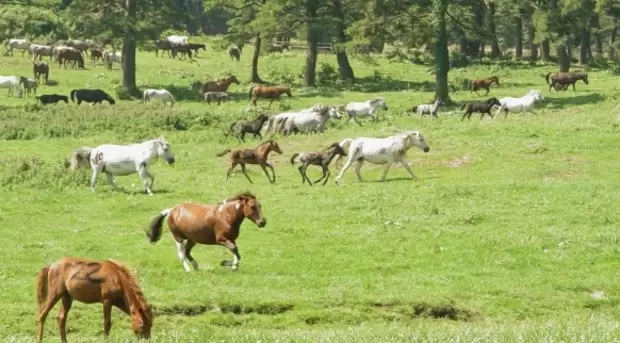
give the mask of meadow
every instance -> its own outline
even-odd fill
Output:
[[[550,92],[541,74],[558,69],[554,65],[491,64],[451,70],[449,77],[456,91],[450,94],[456,103],[479,98],[460,88],[460,79],[498,75],[502,85],[491,90],[490,96],[521,96],[531,89],[540,89],[547,101],[537,106],[538,115],[524,114],[460,121],[460,111],[454,107],[440,111],[438,121],[411,115],[407,109],[433,99],[434,79],[427,66],[386,60],[351,59],[359,85],[293,89],[293,98],[274,103],[272,112],[309,107],[318,103],[334,105],[381,96],[390,106],[377,123],[332,122],[326,134],[275,137],[285,153],[272,156],[278,182],[270,185],[259,168],[250,166],[251,185],[239,171],[226,182],[227,157],[214,157],[221,149],[243,146],[221,132],[236,119],[255,116],[247,112],[252,47],[245,48],[240,63],[230,61],[225,51],[213,51],[211,46],[193,63],[155,57],[151,51],[137,54],[139,87],[168,87],[177,97],[178,105],[171,109],[156,102],[146,105],[133,100],[91,107],[86,104],[36,105],[33,98],[10,98],[0,89],[0,215],[3,246],[0,250],[0,340],[6,342],[34,342],[36,323],[35,277],[40,268],[66,255],[125,261],[137,275],[148,301],[156,307],[152,342],[578,342],[608,342],[620,340],[618,266],[618,201],[620,136],[615,131],[618,78],[604,70],[588,69],[590,84],[577,83],[577,91]],[[224,247],[198,246],[192,252],[202,270],[186,274],[180,263],[168,231],[157,245],[148,244],[144,228],[159,211],[183,201],[217,202],[245,189],[255,193],[269,222],[263,230],[245,221],[238,243],[242,259],[237,273],[218,265],[231,254]],[[332,177],[326,186],[302,184],[298,170],[288,162],[292,152],[319,150],[344,137],[387,136],[403,129],[420,129],[432,149],[426,154],[414,147],[408,154],[417,180],[410,180],[404,168],[393,166],[386,182],[377,182],[383,168],[366,164],[361,172],[367,182],[359,183],[351,167],[339,187],[332,181],[340,169],[331,165]],[[150,167],[156,178],[153,197],[146,196],[137,175],[117,178],[128,193],[114,192],[100,176],[95,194],[88,189],[89,169],[70,174],[64,165],[73,148],[108,143],[131,143],[162,135],[170,142],[178,163],[171,168],[161,161]],[[72,88],[101,88],[113,94],[122,76],[116,64],[112,72],[87,62],[87,70],[64,70],[53,64],[50,75],[53,85],[39,87],[38,94],[68,94]],[[68,317],[68,337],[71,342],[98,342],[102,340],[102,306],[75,303]],[[189,89],[190,82],[221,77],[231,71],[243,84],[230,86],[234,100],[221,106],[202,104]],[[297,82],[305,55],[289,53],[263,58],[259,66],[262,79],[274,82]],[[0,75],[31,75],[31,62],[17,54],[0,58]],[[128,317],[114,309],[111,342],[133,341]],[[54,308],[47,320],[44,342],[59,342]],[[335,55],[321,55],[318,60],[336,67]],[[309,178],[318,179],[321,169],[310,167]],[[246,148],[259,144],[246,136]]]

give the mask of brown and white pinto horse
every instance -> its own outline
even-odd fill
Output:
[[[496,83],[497,87],[498,86],[500,85],[498,76],[493,76],[484,79],[480,79],[472,80],[470,83],[470,93],[475,92],[479,95],[478,90],[482,89],[486,89],[485,97],[489,92],[491,84]]]
[[[235,241],[239,237],[240,227],[244,219],[248,218],[260,228],[264,227],[267,222],[262,213],[260,204],[253,194],[246,192],[232,197],[214,205],[186,202],[164,210],[152,220],[147,233],[148,240],[153,244],[161,238],[163,221],[167,216],[167,225],[174,239],[179,259],[187,272],[191,272],[190,262],[194,269],[198,271],[198,264],[191,254],[191,250],[196,244],[213,245],[220,245],[229,249],[233,254],[233,261],[225,260],[220,263],[221,266],[231,266],[232,270],[236,271],[241,258]]]
[[[273,140],[267,140],[253,149],[235,149],[237,150],[227,149],[215,155],[219,158],[230,152],[230,165],[226,177],[227,181],[234,168],[238,165],[240,165],[243,173],[250,182],[253,183],[246,171],[246,164],[257,164],[261,166],[270,183],[275,183],[276,178],[274,168],[267,160],[268,156],[271,151],[274,151],[279,154],[282,154],[282,151],[277,143]],[[273,175],[273,181],[271,178],[266,168],[270,169]]]
[[[270,99],[269,108],[274,100],[279,100],[282,94],[286,94],[290,97],[292,97],[290,87],[281,85],[277,86],[254,85],[250,89],[249,96],[252,102],[255,107],[259,98]]]
[[[89,259],[72,257],[65,257],[41,269],[37,277],[37,288],[36,292],[39,309],[38,316],[38,341],[41,342],[43,335],[45,321],[50,311],[58,301],[62,301],[58,317],[58,324],[62,343],[66,343],[66,324],[68,312],[71,308],[73,300],[88,304],[103,303],[104,331],[104,336],[108,338],[111,327],[111,311],[114,306],[131,316],[133,332],[139,337],[149,339],[153,320],[152,306],[148,304],[133,275],[120,263],[110,260],[97,261]]]

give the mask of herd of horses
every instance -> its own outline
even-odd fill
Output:
[[[66,342],[66,320],[73,301],[103,304],[104,336],[108,337],[111,326],[111,308],[116,307],[131,317],[131,328],[138,337],[149,338],[154,318],[152,307],[148,303],[135,278],[122,263],[111,260],[92,260],[83,258],[65,257],[42,268],[37,275],[36,297],[39,308],[38,321],[38,341],[42,340],[45,321],[52,308],[60,301],[58,324],[62,342]],[[233,259],[221,261],[220,265],[237,271],[241,258],[236,242],[241,224],[246,218],[260,228],[267,226],[260,202],[254,194],[246,191],[214,204],[184,202],[159,211],[149,224],[146,235],[148,242],[154,244],[162,238],[164,221],[174,241],[178,258],[184,270],[189,272],[200,267],[190,252],[197,244],[222,246],[230,250]],[[275,167],[268,160],[270,153],[284,154],[275,138],[275,134],[285,135],[308,133],[323,133],[330,119],[339,120],[344,116],[361,126],[360,118],[368,117],[377,122],[379,111],[389,109],[383,97],[335,106],[317,105],[304,109],[269,115],[261,113],[255,120],[239,120],[232,123],[225,134],[235,136],[241,143],[245,143],[245,134],[251,134],[261,141],[255,148],[227,149],[215,155],[219,157],[229,156],[226,181],[238,165],[249,182],[254,183],[247,172],[247,165],[258,165],[272,184],[276,182]],[[335,184],[340,184],[344,173],[355,164],[355,175],[362,182],[361,169],[365,162],[384,166],[380,181],[384,181],[392,165],[399,164],[406,169],[411,178],[415,176],[405,155],[414,146],[426,153],[431,149],[420,131],[404,131],[387,137],[347,137],[331,143],[321,151],[296,151],[291,154],[289,160],[292,166],[299,160],[300,165],[297,169],[303,183],[326,185],[331,175],[329,167],[334,159],[337,167],[342,158],[347,159],[335,179]],[[172,166],[176,162],[170,143],[161,136],[143,142],[125,145],[105,144],[95,147],[82,146],[73,150],[68,167],[72,172],[84,166],[91,168],[90,189],[94,193],[97,176],[104,174],[109,185],[121,192],[115,177],[137,173],[148,195],[153,195],[154,176],[147,167],[160,157]],[[491,98],[484,101],[467,102],[460,107],[465,110],[462,120],[476,112],[493,117],[492,108],[499,107],[497,113],[532,112],[536,102],[545,100],[539,91],[532,90],[522,97]],[[35,98],[44,104],[68,101],[115,104],[114,98],[101,89],[73,89],[68,96],[55,94],[40,95]],[[89,50],[91,56],[99,56],[93,42],[81,41],[65,41],[68,48],[60,51],[53,47],[49,56],[47,48],[27,46],[34,59],[41,56],[55,57],[56,50],[61,63],[74,60],[78,67],[82,64],[76,54],[63,52],[77,50],[81,53]],[[219,80],[204,82],[196,81],[189,86],[202,95],[205,102],[229,100],[227,89],[232,84],[241,84],[233,74]],[[171,36],[164,40],[156,42],[156,54],[161,50],[168,51],[170,57],[196,54],[204,45],[188,43],[186,36]],[[270,100],[269,106],[283,94],[292,97],[291,88],[282,85],[274,86],[254,85],[249,90],[249,99],[255,107],[258,99]],[[545,78],[551,89],[567,91],[568,86],[582,80],[588,85],[587,73],[548,73]],[[157,99],[174,106],[174,96],[166,89],[146,89],[143,94],[144,103]],[[469,87],[472,93],[484,89],[487,96],[492,84],[500,85],[499,78],[494,76],[484,79],[471,81]],[[19,76],[0,76],[0,87],[9,88],[10,93],[21,85],[27,85],[29,79]],[[436,118],[442,102],[437,100],[432,103],[415,106],[411,111],[422,116],[428,115]],[[33,61],[34,82],[41,77],[47,81],[50,67],[45,63]],[[25,42],[5,41],[5,55],[26,46]],[[307,176],[307,168],[313,165],[321,168],[322,176],[314,182]],[[239,59],[243,46],[232,45],[228,51],[232,59]],[[272,134],[271,138],[263,142],[263,132]],[[274,51],[282,51],[286,47],[278,46]],[[115,56],[122,57],[113,52],[105,57]]]

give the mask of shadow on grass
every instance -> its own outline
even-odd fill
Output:
[[[561,98],[545,97],[546,108],[557,109],[562,109],[566,107],[570,107],[588,104],[592,104],[601,102],[605,100],[605,97],[598,93],[590,93],[590,94]]]
[[[48,79],[47,83],[44,83],[44,82],[39,85],[42,86],[48,86],[52,87],[60,85],[59,84],[58,82],[54,80]]]
[[[436,86],[434,81],[409,81],[393,79],[388,77],[383,77],[379,78],[372,76],[368,77],[358,78],[355,84],[345,87],[351,90],[366,93],[397,91],[408,90],[414,89],[418,91],[427,92],[434,91]]]

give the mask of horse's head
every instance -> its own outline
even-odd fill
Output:
[[[533,101],[545,101],[545,99],[540,92],[541,91],[536,90],[532,90],[527,94],[535,100]]]
[[[244,217],[254,222],[259,228],[263,228],[267,222],[262,213],[261,206],[253,194],[248,193],[240,196],[239,200],[242,206]]]
[[[116,101],[115,100],[112,96],[108,95],[107,95],[106,99],[109,103],[111,105],[115,105]]]
[[[331,106],[329,106],[328,108],[327,106],[328,113],[331,119],[332,118],[337,119],[341,119],[342,117],[340,113],[339,113],[335,107]]]
[[[170,166],[171,165],[175,163],[175,158],[171,151],[171,149],[170,145],[166,139],[162,136],[161,136],[154,141],[157,145],[157,155],[161,157],[164,157]]]
[[[268,148],[272,151],[277,152],[275,153],[281,154],[283,153],[281,149],[277,143],[277,142],[273,140],[269,140],[268,143]]]
[[[388,108],[387,104],[384,99],[380,98],[376,99],[375,98],[372,102],[372,104],[385,110],[388,110]]]
[[[409,147],[414,146],[416,146],[422,150],[426,153],[430,151],[430,149],[421,133],[418,131],[409,131],[405,133],[407,137],[407,144]]]
[[[496,97],[492,97],[485,102],[491,106],[500,106],[501,108],[501,104],[500,102]]]
[[[346,151],[344,149],[339,143],[340,142],[335,142],[328,146],[326,150],[327,151],[329,151],[333,149],[333,152],[336,154],[345,156],[346,155]]]
[[[237,78],[233,75],[231,75],[227,77],[226,80],[230,83],[240,84],[240,83]]]
[[[153,319],[152,306],[147,304],[144,308],[136,306],[131,309],[132,330],[134,331],[135,335],[141,338],[148,339],[150,338],[151,328],[153,323]]]
[[[584,83],[588,85],[589,83],[588,78],[588,74],[586,73],[584,73],[582,79]]]

